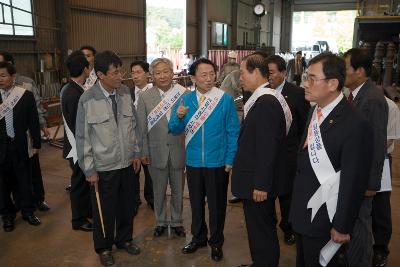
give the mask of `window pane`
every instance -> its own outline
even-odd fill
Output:
[[[30,26],[32,26],[32,17],[31,13],[26,12],[15,9],[13,9],[14,21],[15,24],[25,25]]]
[[[0,24],[0,34],[5,35],[11,35],[13,34],[12,27],[11,25],[6,25]]]
[[[31,12],[31,1],[29,0],[13,0],[12,3],[13,6],[16,7],[17,7],[24,10]]]
[[[15,35],[22,35],[29,36],[33,36],[33,28],[31,27],[25,27],[19,26],[15,26]]]
[[[6,23],[12,23],[11,13],[11,9],[8,7],[4,6],[4,18]]]
[[[0,0],[0,3],[10,4],[10,1],[8,0]]]

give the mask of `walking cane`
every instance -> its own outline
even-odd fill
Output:
[[[104,223],[103,220],[101,204],[99,195],[98,186],[98,182],[96,182],[95,185],[95,192],[97,204],[98,209],[101,223],[103,235],[104,238],[106,238],[105,233]]]

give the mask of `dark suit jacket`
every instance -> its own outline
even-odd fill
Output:
[[[309,102],[305,100],[304,93],[304,89],[286,81],[281,92],[288,104],[292,114],[292,122],[286,141],[285,146],[282,147],[282,156],[278,162],[278,183],[279,195],[284,195],[291,194],[293,185],[293,181],[296,174],[297,162],[297,157],[300,141],[304,132],[310,106]]]
[[[71,81],[65,85],[62,90],[61,95],[61,102],[63,115],[69,128],[75,137],[76,120],[78,105],[80,97],[84,91],[76,82]],[[64,140],[63,153],[63,157],[66,158],[71,149],[71,146],[68,140],[65,130],[64,131]]]
[[[368,183],[368,175],[372,157],[373,149],[370,139],[372,138],[372,130],[367,120],[363,117],[361,113],[348,103],[346,99],[342,99],[339,103],[324,120],[320,127],[323,142],[329,158],[335,170],[337,171],[341,170],[338,200],[336,213],[331,224],[329,220],[326,204],[323,204],[316,214],[311,224],[311,209],[307,209],[307,204],[309,200],[320,186],[320,184],[311,166],[307,148],[301,148],[299,152],[297,174],[294,183],[289,219],[295,232],[309,236],[325,236],[329,234],[332,227],[341,233],[346,234],[351,233],[360,209]],[[303,144],[307,135],[304,133],[301,144]]]
[[[13,111],[13,122],[15,134],[15,141],[17,144],[19,156],[23,159],[28,159],[27,131],[29,130],[32,140],[33,148],[40,149],[41,147],[41,142],[39,121],[37,109],[35,100],[33,94],[29,91],[25,91],[21,98],[14,108]],[[6,144],[7,140],[6,125],[5,118],[0,120],[0,163],[4,162],[4,158],[6,155]],[[3,102],[0,93],[0,104]]]
[[[368,190],[378,191],[380,188],[385,154],[386,154],[387,133],[388,111],[388,106],[384,96],[383,92],[378,89],[371,80],[368,79],[359,91],[353,101],[353,103],[357,108],[366,118],[371,124],[374,134],[370,141],[373,143],[374,149],[373,159],[369,176]]]
[[[268,192],[272,196],[277,195],[277,163],[279,160],[282,149],[282,145],[285,141],[286,130],[284,113],[280,104],[274,96],[270,95],[263,95],[258,99],[250,110],[243,122],[239,136],[237,153],[233,165],[232,182],[231,189],[234,196],[244,199],[252,199],[253,190],[255,189]]]

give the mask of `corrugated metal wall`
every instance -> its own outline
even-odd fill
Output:
[[[135,59],[140,58],[145,58],[146,52],[146,38],[145,29],[146,25],[145,10],[145,0],[138,0],[134,1],[130,0],[110,1],[104,0],[88,1],[70,0],[71,15],[70,28],[70,36],[68,46],[69,49],[78,49],[80,46],[89,44],[95,47],[98,51],[111,50],[119,54],[123,61],[125,69],[129,68],[129,64]]]

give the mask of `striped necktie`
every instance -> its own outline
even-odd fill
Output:
[[[14,138],[15,136],[13,121],[13,110],[10,110],[5,114],[6,128],[7,135],[11,138]],[[5,91],[3,94],[4,98],[3,101],[4,101],[9,97],[10,93],[10,91]]]

